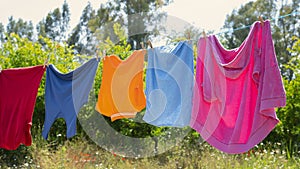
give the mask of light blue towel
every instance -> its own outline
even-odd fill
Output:
[[[67,74],[63,74],[58,71],[54,65],[49,65],[46,72],[45,98],[45,119],[44,128],[42,132],[42,136],[47,140],[48,133],[52,125],[57,118],[62,118],[66,121],[67,131],[67,138],[73,137],[76,133],[76,127],[77,115],[83,105],[88,101],[88,97],[94,81],[94,79],[99,62],[94,58],[93,58],[75,70]]]
[[[148,64],[146,74],[146,88],[145,92],[147,101],[146,108],[146,112],[143,118],[144,122],[157,126],[165,126],[180,127],[189,126],[192,108],[192,100],[194,80],[193,51],[191,45],[187,42],[180,42],[172,49],[166,46],[150,49],[148,51]]]

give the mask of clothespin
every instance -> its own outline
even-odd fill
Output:
[[[148,54],[147,52],[144,56],[144,61],[146,61],[147,63],[148,59]],[[144,42],[141,42],[141,46],[143,51],[146,51],[144,50],[148,51],[145,49]]]
[[[96,55],[95,55],[97,62],[99,60],[99,56],[98,51],[99,53],[98,49],[98,45],[96,48]]]
[[[102,53],[102,57],[103,59],[106,55],[106,50],[104,49]]]
[[[97,61],[99,61],[99,57],[98,50],[96,52],[96,56],[95,56]]]
[[[142,49],[144,49],[144,42],[140,42]]]
[[[152,44],[150,40],[147,41],[147,42],[150,47],[153,48]]]
[[[264,21],[262,17],[263,16],[259,16],[258,18],[262,26],[264,26]]]
[[[207,36],[204,30],[203,30],[202,34],[205,39],[207,38]]]
[[[49,58],[45,59],[43,67],[44,68],[48,66],[48,65],[49,60],[47,59]]]

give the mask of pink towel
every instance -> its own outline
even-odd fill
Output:
[[[198,53],[196,73],[196,83],[194,92],[192,116],[190,126],[200,133],[204,140],[213,146],[222,151],[232,154],[246,152],[265,138],[276,125],[279,121],[276,115],[274,108],[284,106],[286,101],[285,93],[277,62],[271,35],[270,22],[265,20],[263,27],[259,22],[255,22],[252,26],[248,36],[239,48],[228,50],[225,49],[214,35],[205,38],[201,38],[198,43]]]

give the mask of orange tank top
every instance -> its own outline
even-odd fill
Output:
[[[98,101],[96,104],[96,110],[100,113],[111,118],[112,121],[123,118],[134,118],[137,112],[139,112],[145,108],[146,102],[145,95],[143,89],[143,76],[144,60],[145,50],[139,50],[133,52],[126,60],[122,61],[119,57],[114,55],[106,56],[103,60],[103,68],[102,81],[98,96]]]

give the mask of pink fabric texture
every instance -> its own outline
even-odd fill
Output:
[[[273,108],[285,106],[286,100],[286,96],[276,58],[269,21],[265,21],[263,26],[260,22],[255,22],[252,26],[248,35],[240,47],[230,50],[226,50],[214,35],[199,39],[198,44],[198,52],[196,74],[196,82],[193,99],[193,109],[190,126],[200,133],[203,139],[216,148],[227,153],[233,154],[246,152],[264,139],[276,125],[279,121]]]

